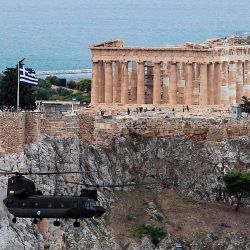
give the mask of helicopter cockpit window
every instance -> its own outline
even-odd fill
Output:
[[[73,204],[73,208],[78,208],[78,201],[74,201]]]
[[[85,201],[84,203],[84,207],[88,208],[96,206],[98,206],[98,202],[94,201],[90,201],[92,200],[88,201]]]
[[[90,206],[90,205],[89,201],[84,201],[83,204],[85,208],[89,208]]]

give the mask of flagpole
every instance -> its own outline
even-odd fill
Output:
[[[18,78],[17,93],[17,113],[19,109],[19,99],[20,85],[20,72],[19,74],[20,68],[20,61],[18,61]]]
[[[20,67],[21,63],[23,66],[23,62],[25,59],[24,57],[22,60],[18,61],[18,78],[17,93],[17,111],[18,111],[20,103],[19,104],[20,98]]]

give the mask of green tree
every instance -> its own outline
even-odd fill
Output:
[[[49,76],[48,78],[47,76],[45,80],[51,84],[52,85],[60,86],[64,87],[66,86],[62,86],[62,83],[64,82],[60,81],[60,79],[58,77],[54,76]]]
[[[248,113],[246,114],[249,115],[250,111],[250,98],[248,98],[244,96],[241,98],[242,104],[241,102],[240,106],[242,110],[242,112]]]
[[[51,82],[45,79],[46,80],[42,79],[38,79],[38,86],[41,87],[51,89],[52,85]]]
[[[61,87],[57,89],[57,94],[61,96],[65,96],[70,95],[73,93],[71,90],[69,90]]]
[[[77,85],[75,81],[71,80],[68,82],[67,83],[67,87],[71,89],[76,89]]]
[[[18,74],[17,70],[18,71],[17,67],[15,68],[8,68],[3,72],[3,76],[0,82],[0,106],[16,107],[17,105],[17,96]],[[25,109],[31,109],[29,110],[35,109],[35,103],[34,88],[28,85],[20,84],[20,108]]]
[[[250,171],[245,171],[241,172],[235,171],[233,171],[228,173],[223,177],[224,183],[225,181],[226,188],[225,190],[227,193],[236,197],[237,203],[235,210],[236,211],[238,211],[241,204],[241,201],[243,197],[249,197],[250,195]]]
[[[91,90],[91,79],[82,79],[78,84],[77,89],[78,87],[78,90],[87,92],[88,94]]]
[[[52,95],[51,83],[49,81],[41,79],[40,80],[39,78],[38,83],[37,87],[36,87],[34,92],[36,100],[49,100]]]

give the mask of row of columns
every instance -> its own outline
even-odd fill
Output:
[[[240,100],[243,95],[250,97],[250,61],[243,62],[203,63],[169,63],[165,64],[161,63],[148,64],[144,62],[133,62],[129,71],[128,62],[107,62],[99,61],[93,62],[92,75],[92,104],[104,103],[107,104],[117,103],[126,104],[131,103],[144,104],[147,85],[147,78],[152,80],[152,105],[158,105],[162,103],[167,103],[172,105],[181,104],[189,105],[198,104],[201,106],[240,103]],[[148,69],[145,74],[145,69],[149,64],[153,70]],[[152,79],[149,76],[152,72],[153,76]]]

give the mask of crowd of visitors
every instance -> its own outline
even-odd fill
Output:
[[[12,106],[6,106],[2,105],[4,106],[0,106],[0,112],[18,112],[29,111],[33,111],[35,110],[31,110],[26,108],[19,108],[17,109],[16,107]]]
[[[143,115],[145,113],[149,113],[149,116],[152,116],[155,112],[155,114],[164,115],[166,112],[168,115],[167,117],[169,117],[169,115],[175,116],[178,114],[179,116],[181,112],[186,113],[193,113],[190,111],[190,107],[187,105],[183,105],[183,106],[176,109],[174,108],[154,107],[144,107],[140,106],[136,107],[129,107],[125,110],[120,110],[117,112],[118,110],[112,110],[114,111],[107,109],[100,109],[97,114],[99,116],[105,116],[105,119],[107,116],[118,115],[141,115],[139,114]]]
[[[0,112],[16,112],[17,111],[16,108],[17,107],[11,106],[0,106]]]

